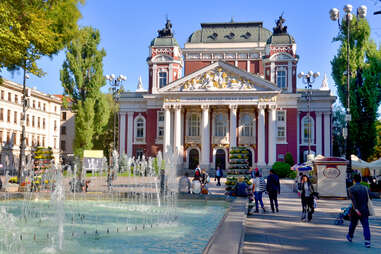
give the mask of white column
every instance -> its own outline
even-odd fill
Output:
[[[299,121],[300,117],[300,113],[298,110],[297,115],[297,163],[301,162],[300,161],[300,119]]]
[[[125,154],[125,145],[126,127],[126,114],[123,112],[120,113],[120,118],[119,139],[119,153],[120,155]]]
[[[259,105],[258,108],[259,109],[258,116],[258,160],[257,162],[258,166],[264,166],[266,165],[265,160],[265,112],[264,105]]]
[[[128,157],[132,157],[132,153],[133,149],[132,150],[133,140],[133,118],[134,112],[127,112],[128,120],[127,118],[128,123],[127,132],[127,155]]]
[[[168,157],[168,152],[172,151],[171,150],[170,148],[171,148],[170,142],[171,140],[170,136],[171,130],[170,125],[171,127],[171,116],[170,107],[169,105],[165,105],[164,108],[164,132],[163,149],[163,153],[164,159],[167,159]]]
[[[183,158],[179,155],[182,155],[181,146],[181,107],[180,105],[177,105],[173,108],[175,108],[174,125],[174,132],[175,130],[174,139],[174,151],[178,157],[178,163],[181,163],[181,160],[179,159]]]
[[[229,106],[230,110],[230,131],[229,135],[230,139],[230,147],[235,147],[237,146],[236,142],[237,138],[236,132],[237,126],[237,105],[231,105]]]
[[[251,73],[250,72],[250,62],[251,61],[247,60],[247,72]]]
[[[270,107],[268,121],[269,130],[268,133],[269,135],[268,140],[268,144],[269,160],[268,165],[271,166],[276,162],[276,116],[276,105],[275,107],[274,105]]]
[[[324,155],[327,156],[331,156],[331,127],[330,112],[326,112],[325,114],[324,112]]]
[[[322,138],[322,112],[316,112],[316,155],[323,155]]]
[[[201,128],[202,132],[201,139],[201,167],[209,169],[210,147],[210,136],[209,115],[209,105],[203,105],[201,106],[202,110],[202,121]]]

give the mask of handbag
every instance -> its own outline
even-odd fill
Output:
[[[368,197],[368,204],[367,204],[368,206],[369,216],[375,216],[375,211],[371,200],[369,196],[369,193],[367,193]]]

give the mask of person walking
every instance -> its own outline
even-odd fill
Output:
[[[254,184],[254,190],[255,204],[256,208],[255,213],[257,213],[259,212],[258,207],[258,203],[260,203],[261,207],[263,210],[263,212],[266,212],[263,202],[262,197],[263,192],[266,190],[266,186],[265,179],[260,175],[259,171],[256,171],[255,175]]]
[[[277,195],[280,194],[280,187],[279,178],[271,168],[269,176],[267,178],[267,182],[266,189],[268,193],[270,201],[271,209],[274,214],[276,208],[276,212],[279,212],[278,204]],[[274,207],[274,202],[275,204],[275,210]]]
[[[215,177],[217,180],[217,186],[221,186],[220,180],[222,176],[223,178],[223,170],[218,166],[217,165]]]
[[[313,187],[308,176],[304,175],[303,174],[300,186],[301,195],[302,211],[302,215],[301,220],[306,220],[306,215],[309,223],[312,219],[312,215],[314,212],[314,192],[315,192]]]
[[[191,183],[189,179],[189,174],[187,172],[184,174],[185,175],[180,178],[179,183],[178,189],[179,193],[190,193]]]
[[[364,244],[366,248],[370,248],[371,244],[371,237],[368,218],[369,216],[368,200],[369,196],[369,191],[367,187],[360,184],[361,180],[361,176],[357,173],[354,177],[355,184],[349,188],[349,196],[352,201],[352,209],[350,215],[350,222],[348,234],[346,235],[347,241],[352,242],[355,230],[359,220],[361,222],[363,229],[363,233],[365,241]]]

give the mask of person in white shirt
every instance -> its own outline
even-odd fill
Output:
[[[255,213],[257,213],[259,212],[258,207],[258,203],[260,203],[261,207],[263,210],[263,212],[266,212],[263,202],[262,197],[263,192],[266,190],[266,183],[264,178],[260,175],[259,171],[256,171],[254,181],[254,188],[255,204],[256,208]]]
[[[185,175],[180,178],[179,183],[179,193],[190,193],[191,184],[189,179],[188,177],[189,175],[186,171]]]

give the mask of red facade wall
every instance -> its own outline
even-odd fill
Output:
[[[201,69],[206,66],[210,65],[212,63],[209,61],[185,61],[184,66],[184,74],[185,76],[190,74],[200,69]]]
[[[238,68],[239,68],[244,71],[247,71],[247,61],[238,61]]]

